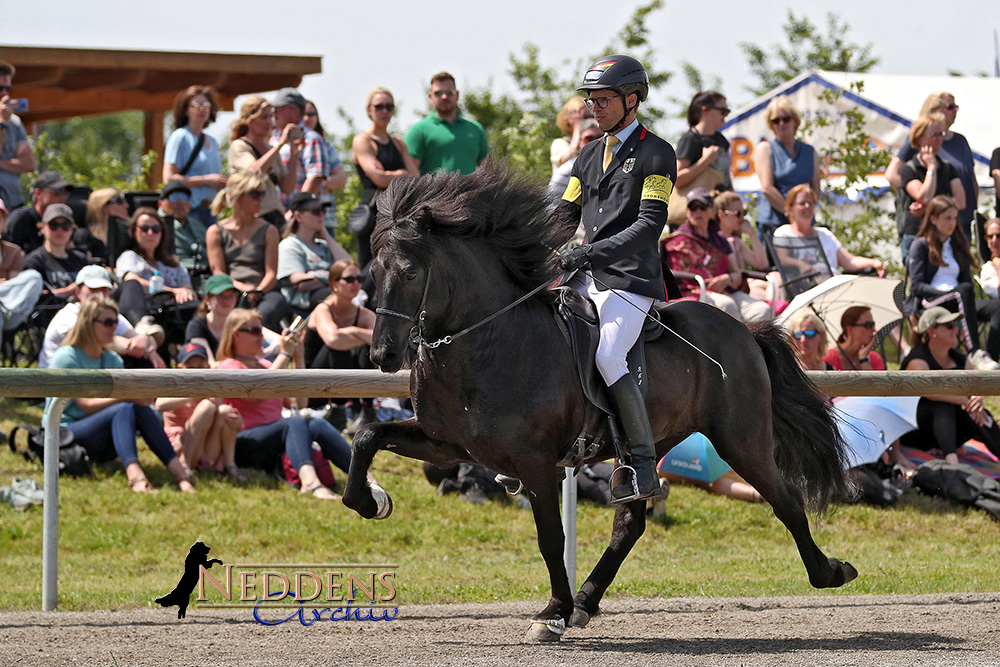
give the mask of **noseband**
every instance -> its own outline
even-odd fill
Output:
[[[409,347],[415,350],[422,345],[432,350],[443,344],[448,345],[462,336],[487,323],[532,297],[547,287],[551,281],[545,282],[505,307],[455,334],[445,336],[433,342],[428,342],[424,336],[426,315],[425,307],[430,284],[430,268],[428,268],[426,281],[422,297],[415,317],[386,308],[376,307],[376,315],[385,315],[399,318],[415,323],[409,334]]]

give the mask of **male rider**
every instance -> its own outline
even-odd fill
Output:
[[[556,213],[558,223],[572,226],[581,221],[586,234],[586,243],[560,254],[561,269],[572,274],[568,284],[593,300],[600,315],[600,339],[595,362],[614,402],[626,437],[638,493],[633,490],[631,480],[612,487],[612,502],[637,500],[661,495],[655,464],[655,448],[648,415],[640,389],[627,368],[626,355],[641,334],[644,319],[654,300],[666,301],[668,285],[672,296],[678,296],[672,275],[664,276],[656,246],[667,219],[667,204],[677,174],[674,149],[636,121],[636,110],[648,94],[648,76],[640,61],[625,55],[610,55],[596,61],[586,72],[580,90],[589,95],[586,101],[605,137],[584,147],[572,170],[570,180]]]

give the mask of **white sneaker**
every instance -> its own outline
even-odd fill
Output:
[[[155,340],[157,348],[161,347],[165,340],[165,331],[163,327],[155,322],[154,316],[148,315],[140,319],[134,328],[137,332],[149,336]]]
[[[996,370],[1000,369],[1000,364],[993,360],[987,352],[981,348],[971,354],[969,358],[974,367],[978,370]]]

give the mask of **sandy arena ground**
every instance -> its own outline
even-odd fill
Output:
[[[307,628],[295,621],[272,627],[258,625],[247,611],[189,609],[187,618],[178,622],[175,612],[158,608],[112,612],[0,613],[0,665],[232,665],[242,667],[294,664],[350,665],[585,665],[857,665],[1000,665],[1000,593],[911,596],[844,596],[840,597],[627,599],[606,601],[605,612],[584,629],[570,629],[558,645],[529,644],[522,640],[535,604],[529,602],[400,607],[398,619],[390,622],[319,622]]]

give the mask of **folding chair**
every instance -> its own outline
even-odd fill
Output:
[[[781,277],[782,285],[789,301],[797,295],[821,283],[834,275],[821,244],[819,237],[783,237],[773,236],[764,240],[769,254],[776,262],[775,268]]]

